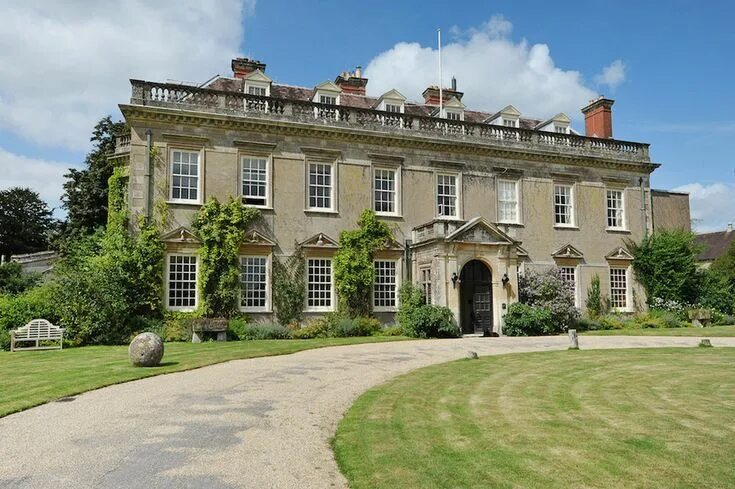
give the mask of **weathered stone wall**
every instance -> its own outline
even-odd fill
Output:
[[[372,166],[377,154],[402,157],[400,199],[401,216],[384,218],[394,230],[397,241],[402,244],[411,238],[412,229],[435,218],[435,175],[437,171],[461,172],[460,218],[466,221],[479,215],[491,222],[497,222],[496,182],[499,177],[520,180],[520,225],[499,225],[510,236],[520,241],[529,256],[524,259],[527,266],[549,267],[557,264],[550,254],[566,244],[571,244],[584,254],[579,263],[579,301],[583,306],[591,276],[599,273],[604,294],[608,286],[608,263],[605,256],[623,243],[624,238],[639,240],[643,237],[639,177],[648,185],[648,169],[626,170],[614,166],[594,165],[581,159],[562,164],[514,154],[488,156],[453,148],[440,151],[410,145],[392,146],[310,136],[307,131],[284,131],[282,135],[201,125],[131,120],[130,187],[130,205],[132,213],[143,213],[145,206],[145,130],[152,129],[156,157],[153,184],[154,201],[166,201],[168,194],[168,161],[172,148],[201,150],[203,170],[203,198],[225,199],[239,194],[239,157],[248,154],[248,143],[267,143],[272,145],[272,209],[264,209],[257,228],[276,243],[275,254],[290,255],[296,244],[318,233],[337,239],[341,230],[354,228],[361,211],[372,206]],[[337,211],[332,213],[306,211],[306,162],[314,148],[337,151]],[[554,227],[553,190],[556,181],[574,184],[575,228]],[[624,191],[626,231],[607,230],[605,189],[614,187]],[[655,198],[676,210],[660,211],[660,203],[653,206],[655,220],[672,221],[674,214],[680,221],[685,210],[688,222],[688,203],[676,196],[659,199],[654,192]],[[170,203],[170,228],[189,227],[198,205]],[[448,301],[449,294],[439,291],[448,278],[436,273],[435,296]],[[415,278],[416,265],[403,264],[404,275],[411,269]],[[642,298],[642,291],[635,285],[635,294]],[[422,261],[431,259],[427,256],[416,256]],[[461,272],[452,268],[446,275]]]

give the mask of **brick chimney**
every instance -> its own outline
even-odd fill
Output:
[[[439,106],[439,98],[440,100],[439,89],[437,86],[430,86],[422,93],[426,105]],[[461,100],[463,96],[463,92],[457,91],[456,86],[456,80],[453,79],[452,88],[443,88],[442,92],[443,103],[445,103],[455,96],[459,100]]]
[[[242,78],[251,73],[259,69],[261,72],[265,72],[266,64],[259,61],[247,58],[236,58],[232,60],[231,66],[235,78]]]
[[[585,135],[589,137],[594,137],[607,139],[613,137],[612,124],[612,107],[614,100],[605,98],[602,95],[595,100],[591,101],[589,105],[581,109],[585,117]]]
[[[368,82],[368,79],[362,77],[362,67],[357,66],[355,72],[344,72],[336,77],[335,84],[341,88],[343,93],[366,96],[366,86]]]

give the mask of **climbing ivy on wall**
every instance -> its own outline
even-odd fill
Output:
[[[127,203],[128,189],[128,166],[116,166],[108,180],[108,206],[107,227],[108,231],[120,232],[122,233],[126,232],[128,223],[128,207]]]
[[[306,295],[306,289],[304,276],[305,264],[302,248],[296,246],[296,250],[292,256],[282,259],[274,256],[273,265],[273,300],[276,318],[281,325],[299,324],[303,318],[303,311]]]
[[[378,220],[374,212],[368,208],[362,212],[358,223],[358,229],[342,231],[339,238],[340,246],[334,258],[334,265],[335,285],[339,301],[339,310],[352,317],[369,315],[371,307],[371,292],[374,280],[374,271],[373,258],[374,252],[385,247],[387,243],[393,240],[393,235],[387,224]]]
[[[199,272],[200,312],[207,317],[229,317],[238,312],[238,303],[240,283],[239,276],[239,250],[247,229],[260,215],[257,209],[244,207],[240,202],[230,197],[226,203],[220,203],[216,198],[212,198],[197,212],[192,225],[201,241],[199,252]]]

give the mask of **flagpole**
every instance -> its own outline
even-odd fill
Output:
[[[443,104],[442,69],[441,43],[441,28],[437,29],[438,37],[438,43],[439,65],[439,117],[443,117]]]

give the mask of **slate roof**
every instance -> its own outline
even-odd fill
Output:
[[[698,255],[697,260],[700,261],[711,261],[715,260],[726,253],[726,252],[735,239],[735,231],[721,231],[695,235],[695,243],[703,247],[703,251]]]
[[[312,100],[314,93],[314,89],[273,83],[271,87],[271,97],[307,101]],[[352,94],[342,93],[340,97],[340,105],[364,109],[371,109],[377,107],[379,98],[375,97]],[[244,79],[220,77],[208,84],[206,88],[228,91],[242,91],[244,87]],[[433,105],[429,105],[407,101],[404,106],[405,113],[420,116],[431,116],[437,107]],[[496,113],[470,110],[466,109],[464,113],[464,120],[473,123],[481,123]],[[543,120],[521,117],[520,122],[520,128],[532,130]]]

